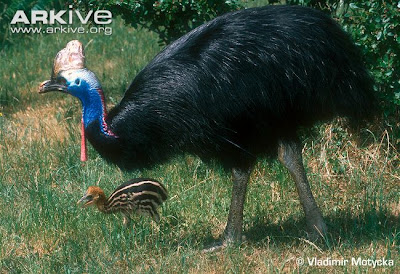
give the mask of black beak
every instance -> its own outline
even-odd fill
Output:
[[[38,93],[45,93],[55,91],[63,92],[67,92],[67,86],[63,84],[56,82],[56,80],[49,80],[45,81],[40,84]]]

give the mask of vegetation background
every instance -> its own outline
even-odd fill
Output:
[[[283,1],[232,1],[148,0],[122,1],[89,1],[4,0],[0,5],[0,273],[64,272],[68,273],[127,272],[340,272],[361,272],[378,271],[396,273],[400,271],[400,157],[400,99],[399,50],[400,1],[291,0]],[[380,98],[383,111],[382,118],[357,133],[348,132],[342,119],[319,125],[304,133],[304,159],[312,188],[330,229],[329,237],[318,243],[307,242],[304,230],[305,225],[294,184],[286,170],[275,161],[261,160],[253,173],[246,202],[244,223],[247,242],[210,255],[202,253],[202,248],[221,234],[226,223],[231,188],[229,175],[217,165],[206,165],[194,156],[184,155],[156,168],[128,173],[104,162],[93,149],[89,149],[90,160],[84,164],[79,162],[79,127],[81,111],[79,103],[75,99],[58,94],[39,96],[36,91],[40,82],[49,78],[54,56],[69,40],[80,39],[85,46],[88,67],[98,75],[105,90],[109,107],[117,103],[134,77],[167,43],[201,23],[227,11],[266,4],[292,4],[312,6],[331,14],[353,38],[364,54],[366,64],[376,80],[376,91]],[[170,198],[162,209],[162,220],[159,227],[146,218],[137,218],[132,228],[124,229],[121,216],[109,216],[76,207],[76,203],[89,185],[98,184],[109,193],[124,180],[141,176],[151,177],[163,181],[170,193]],[[91,34],[11,34],[8,25],[17,10],[32,10],[67,9],[70,4],[83,11],[100,8],[113,10],[113,35]],[[395,266],[373,268],[369,266],[312,267],[307,264],[307,257],[341,259],[361,258],[366,259],[394,259]],[[297,258],[306,259],[306,264],[298,265]]]

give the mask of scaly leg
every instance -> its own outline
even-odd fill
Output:
[[[233,185],[231,203],[230,207],[228,221],[224,233],[223,238],[224,242],[228,243],[235,242],[240,242],[242,239],[243,213],[245,197],[248,183],[250,175],[250,169],[241,170],[243,169],[232,168]]]
[[[242,241],[243,212],[246,193],[248,181],[250,176],[251,168],[247,169],[243,169],[233,168],[232,171],[233,185],[231,202],[227,224],[221,242],[216,243],[210,248],[203,250],[206,252],[212,252],[218,250],[231,243],[237,243]]]
[[[283,165],[288,169],[295,182],[300,201],[304,211],[309,232],[309,238],[312,240],[316,240],[320,236],[326,235],[327,230],[327,226],[326,226],[321,213],[315,201],[309,185],[304,168],[302,159],[301,142],[297,139],[285,140],[280,141],[278,151],[278,158]]]

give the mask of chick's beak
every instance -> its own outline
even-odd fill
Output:
[[[77,203],[77,204],[82,206],[83,207],[89,206],[90,205],[94,202],[93,197],[93,196],[85,194]]]
[[[59,83],[54,80],[48,80],[43,82],[39,85],[39,89],[38,93],[45,93],[53,91],[66,92],[67,92],[67,86],[64,84]]]

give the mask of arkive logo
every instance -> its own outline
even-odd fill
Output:
[[[70,4],[70,10],[61,10],[57,12],[54,10],[47,11],[43,10],[31,10],[31,22],[23,10],[18,10],[15,14],[10,24],[22,23],[27,24],[34,24],[38,23],[47,24],[54,24],[56,21],[60,24],[73,24],[74,12],[82,24],[87,24],[91,16],[93,15],[93,21],[97,24],[103,25],[112,23],[112,15],[111,11],[105,10],[98,10],[94,12],[91,9],[84,17],[79,10],[72,10],[72,6]],[[68,13],[68,23],[61,17]]]
[[[13,17],[12,21],[10,23],[10,29],[12,33],[45,33],[49,34],[56,33],[103,33],[106,35],[112,35],[112,28],[105,26],[112,23],[112,15],[111,11],[105,10],[95,10],[97,11],[89,10],[86,14],[74,9],[71,4],[68,10],[62,10],[58,11],[52,10],[48,11],[44,10],[31,10],[30,14],[26,14],[24,10],[17,10]],[[92,21],[98,26],[95,26],[88,28],[81,26],[77,27],[67,26],[65,25],[71,25],[77,23],[83,25],[85,25]],[[34,25],[38,23],[48,27],[29,27],[25,25]],[[24,27],[16,27],[15,24],[24,24]]]

